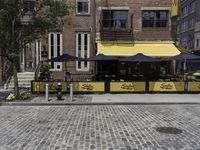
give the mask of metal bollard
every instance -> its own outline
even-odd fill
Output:
[[[73,98],[73,85],[74,84],[70,83],[70,102],[72,102]]]
[[[49,98],[49,86],[50,85],[46,84],[46,102],[48,102]]]

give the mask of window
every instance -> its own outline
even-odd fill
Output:
[[[197,39],[196,42],[196,48],[199,48],[199,39]]]
[[[24,3],[23,10],[25,14],[34,12],[35,10],[35,0],[24,0]]]
[[[89,14],[90,13],[89,0],[77,0],[76,3],[76,13],[79,14]]]
[[[181,45],[185,47],[187,47],[187,37],[183,37],[181,40]]]
[[[128,23],[128,11],[126,10],[103,10],[103,19],[102,21],[103,29],[107,29],[105,28],[109,29],[112,28],[117,29],[121,30],[119,29],[127,29]]]
[[[35,41],[36,51],[36,66],[41,60],[41,50],[42,46],[41,43],[41,39],[40,41],[39,39]]]
[[[167,27],[168,17],[168,11],[156,11],[152,10],[148,11],[144,10],[146,11],[143,11],[142,26],[145,27]]]
[[[191,13],[195,12],[195,1],[194,1],[190,3],[190,13]]]
[[[188,21],[186,21],[182,23],[182,32],[186,32],[188,28]]]
[[[49,59],[62,55],[62,34],[60,33],[49,33]],[[61,71],[62,69],[62,63],[58,62],[50,62],[52,72],[53,71]]]
[[[178,33],[182,32],[180,31],[180,27],[181,26],[177,25],[177,33]]]
[[[186,6],[182,8],[182,18],[186,17],[188,14],[188,5],[186,5]]]
[[[193,17],[190,21],[189,19],[189,29],[191,29],[189,30],[194,29],[195,21],[194,23],[194,19]]]
[[[76,33],[76,56],[78,57],[85,58],[89,58],[90,50],[90,34],[88,33],[78,32],[80,33]],[[85,61],[77,61],[76,64],[76,70],[79,71],[89,71],[89,62]]]

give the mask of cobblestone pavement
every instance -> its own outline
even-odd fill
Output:
[[[173,149],[195,150],[200,149],[200,105],[111,105],[107,106],[103,105],[98,106],[93,105],[87,106],[82,106],[4,106],[0,106],[0,150],[66,150],[70,149],[75,150],[87,149],[126,150],[136,149],[141,150],[164,150]],[[156,127],[175,127],[183,130],[182,134],[167,134],[156,132]]]
[[[45,100],[45,96],[44,95],[35,97],[31,100],[28,102],[35,103],[56,103],[61,104],[59,103],[63,104],[62,103],[90,103],[92,102],[92,98],[91,96],[81,95],[74,95],[73,97],[73,101],[71,102],[70,100],[70,96],[65,94],[65,95],[62,96],[62,100],[58,100],[56,95],[50,95],[49,100],[48,102]],[[27,102],[25,101],[20,101],[23,102]]]

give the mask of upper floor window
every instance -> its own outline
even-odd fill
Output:
[[[188,29],[188,21],[186,21],[182,23],[182,32],[186,32]]]
[[[89,0],[76,0],[76,13],[79,14],[89,14],[90,13]]]
[[[128,10],[103,10],[102,19],[102,25],[103,29],[111,29],[109,28],[116,29],[127,29],[128,25]]]
[[[35,10],[35,0],[24,0],[23,7],[23,11],[25,14],[29,13],[33,13]]]
[[[194,29],[195,23],[195,21],[193,17],[190,21],[189,19],[189,29]]]
[[[194,1],[190,3],[190,13],[191,13],[195,12],[195,1]]]
[[[168,11],[164,10],[145,10],[144,12],[143,10],[142,19],[142,27],[167,27],[168,17]]]
[[[188,14],[188,5],[186,5],[186,6],[182,8],[182,18],[186,17]]]

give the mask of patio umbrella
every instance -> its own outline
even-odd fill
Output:
[[[103,54],[100,54],[93,56],[85,60],[90,61],[98,61],[100,64],[100,72],[102,73],[102,63],[100,62],[105,61],[116,61],[119,59],[109,56],[107,56]],[[102,74],[100,75],[102,76]]]
[[[67,54],[62,54],[61,56],[55,57],[48,60],[46,61],[55,62],[61,62],[74,61],[80,61],[85,59],[81,58]]]
[[[117,60],[119,59],[109,56],[107,56],[103,54],[100,54],[93,56],[87,59],[89,61],[110,61]]]
[[[182,53],[179,54],[175,56],[170,57],[163,60],[171,61],[169,60],[189,60],[196,59],[200,59],[200,56],[192,54]]]
[[[156,61],[156,59],[145,55],[141,53],[139,53],[137,54],[132,56],[126,57],[128,58],[121,59],[121,61],[132,62],[151,62]]]
[[[164,59],[166,61],[171,61],[175,60],[182,61],[180,60],[184,61],[183,68],[184,73],[185,75],[186,69],[186,60],[189,60],[200,59],[200,56],[192,54],[189,54],[181,52],[179,55],[174,56]]]
[[[85,59],[78,57],[67,54],[61,54],[63,55],[52,58],[46,61],[53,62],[61,62],[76,61],[82,61]],[[65,69],[66,67],[66,62],[65,64]],[[66,70],[65,70],[66,72],[68,71]]]

